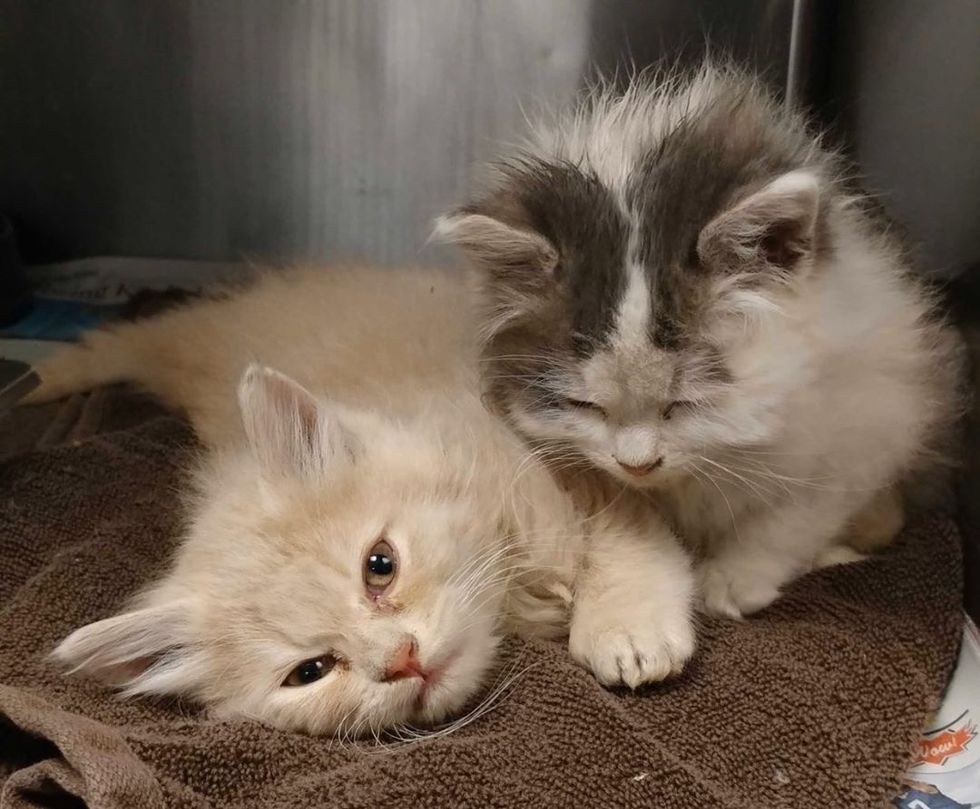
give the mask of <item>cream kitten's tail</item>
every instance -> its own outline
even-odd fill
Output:
[[[50,401],[103,385],[129,380],[147,384],[152,374],[147,372],[154,362],[151,352],[146,351],[145,341],[139,338],[145,330],[141,325],[125,325],[111,329],[97,330],[87,333],[79,343],[61,348],[34,368],[40,378],[40,385],[21,400],[28,404]]]

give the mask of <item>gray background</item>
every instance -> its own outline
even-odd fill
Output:
[[[28,258],[37,261],[101,254],[221,259],[328,260],[357,256],[389,262],[439,258],[423,245],[433,215],[465,196],[474,164],[522,134],[524,110],[568,101],[594,67],[610,73],[631,63],[643,67],[663,57],[697,59],[708,42],[758,66],[782,89],[791,73],[793,97],[815,104],[855,157],[866,179],[923,245],[926,269],[948,275],[980,259],[977,201],[980,190],[980,0],[380,0],[0,0],[0,209],[14,217]]]
[[[923,257],[932,271],[947,277],[980,260],[980,0],[864,0],[842,4],[834,47],[834,98],[827,101],[840,112],[835,121],[848,138],[867,185],[880,194],[898,219],[908,225],[914,238],[923,245]]]
[[[430,260],[433,251],[420,252],[435,214],[464,197],[475,162],[523,132],[523,109],[570,100],[593,65],[610,72],[627,64],[648,65],[664,54],[697,57],[707,39],[757,64],[781,87],[785,82],[794,3],[783,0],[636,2],[563,0],[0,0],[0,208],[15,219],[27,257],[37,261],[100,254],[222,259],[329,260],[355,255],[385,261]]]

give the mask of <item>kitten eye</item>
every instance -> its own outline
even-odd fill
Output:
[[[332,655],[324,655],[319,657],[304,661],[291,670],[283,682],[281,687],[297,687],[307,685],[319,680],[332,670],[337,661]]]
[[[693,402],[680,400],[669,403],[666,408],[662,412],[662,418],[665,420],[669,420],[677,408],[692,408],[695,406]]]
[[[396,558],[393,549],[387,541],[381,539],[371,549],[365,561],[364,572],[364,581],[368,592],[374,595],[380,595],[389,587],[395,576],[397,568]]]
[[[566,406],[577,409],[592,411],[602,415],[606,415],[604,409],[595,403],[571,398],[566,398],[564,401]]]

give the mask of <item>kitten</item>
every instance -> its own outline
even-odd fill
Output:
[[[694,650],[690,619],[693,586],[687,558],[674,546],[659,547],[644,535],[657,518],[650,504],[588,515],[507,427],[484,409],[480,396],[471,296],[458,271],[338,269],[267,275],[245,291],[88,336],[40,365],[39,401],[103,383],[131,379],[188,415],[208,450],[198,472],[184,537],[171,570],[124,612],[75,631],[54,652],[66,666],[120,687],[126,695],[183,695],[207,705],[218,715],[251,717],[282,728],[352,735],[408,723],[429,725],[457,712],[476,695],[493,667],[502,632],[551,637],[568,634],[570,651],[605,684],[635,686],[677,672]]]
[[[899,529],[903,519],[897,486],[930,464],[959,412],[960,349],[954,335],[935,314],[933,298],[914,280],[901,246],[845,181],[843,163],[810,133],[803,118],[735,68],[708,66],[692,77],[637,78],[622,95],[600,87],[571,113],[537,129],[525,149],[500,163],[494,180],[478,200],[437,222],[436,236],[461,246],[482,277],[485,387],[494,406],[532,446],[579,456],[597,472],[655,497],[670,525],[699,558],[703,602],[708,611],[736,617],[768,606],[788,582],[811,567],[856,556],[833,545],[854,529],[867,546],[881,545]]]

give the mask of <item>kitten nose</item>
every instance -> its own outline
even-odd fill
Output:
[[[658,468],[664,462],[662,457],[650,463],[639,465],[631,465],[617,459],[617,462],[621,468],[629,474],[636,477],[642,477]]]
[[[391,682],[410,677],[424,677],[425,673],[417,657],[417,645],[414,637],[408,637],[397,649],[387,664],[382,681]]]

